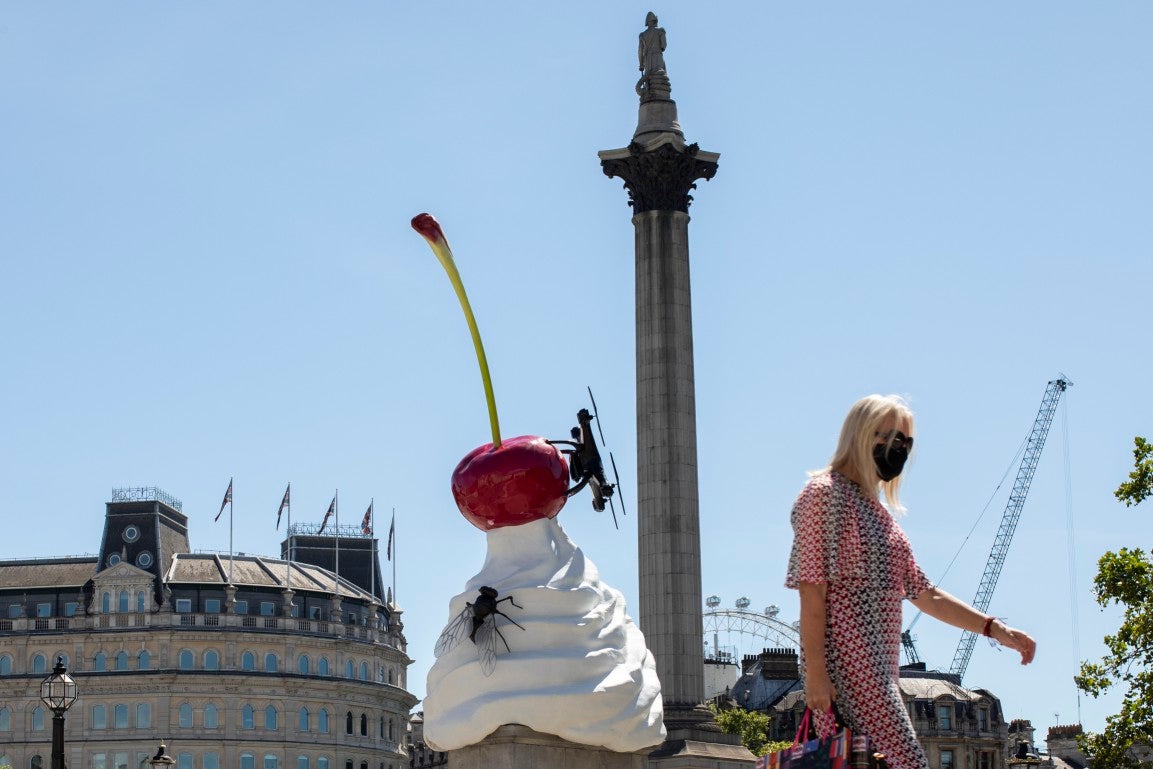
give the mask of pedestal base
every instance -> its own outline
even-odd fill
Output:
[[[515,724],[502,726],[479,743],[448,753],[448,765],[453,769],[647,769],[646,757],[647,751],[636,753],[619,753],[603,748],[573,743],[555,736],[537,732],[525,726]]]
[[[648,769],[746,769],[755,763],[755,757],[741,744],[738,736],[722,732],[710,711],[702,705],[690,706],[678,706],[665,703],[664,721],[668,735],[665,742],[649,754]]]

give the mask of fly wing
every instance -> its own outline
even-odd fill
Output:
[[[465,609],[460,612],[456,618],[452,620],[439,637],[434,648],[434,656],[439,657],[459,644],[471,631],[474,613],[472,604],[467,604]]]
[[[496,665],[497,649],[496,645],[498,633],[495,622],[495,614],[490,614],[476,631],[475,642],[482,673],[487,677],[493,673]]]

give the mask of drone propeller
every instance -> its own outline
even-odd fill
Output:
[[[621,490],[619,475],[612,452],[610,450],[609,454],[614,476],[614,489],[619,494]],[[622,508],[622,515],[627,515],[627,512],[623,496],[621,496]],[[613,510],[615,523],[615,507]]]
[[[598,432],[600,436],[602,447],[606,444],[598,414],[595,398],[591,390],[591,386],[586,386],[593,409],[593,416],[596,421]]]

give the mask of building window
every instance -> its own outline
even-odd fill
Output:
[[[298,726],[298,730],[301,732],[308,732],[310,729],[310,715],[309,710],[305,707],[301,707],[299,711]]]
[[[111,612],[110,606],[111,596],[109,592],[103,592],[101,599],[101,611],[106,614]]]
[[[138,613],[142,613],[146,611],[145,597],[145,593],[142,591],[136,593],[136,610]]]
[[[45,712],[44,708],[38,706],[33,710],[31,727],[33,731],[43,730],[45,728],[44,723],[44,716]]]
[[[318,661],[318,674],[322,676],[329,676],[330,674],[329,662],[326,657],[320,657]]]
[[[941,769],[954,769],[953,750],[948,750],[942,749],[940,752],[940,765]]]
[[[354,763],[352,759],[346,759],[345,769],[354,769]]]
[[[179,670],[190,670],[194,669],[194,654],[191,650],[185,649],[180,651],[179,656]]]
[[[46,673],[46,659],[43,654],[38,654],[33,657],[32,666],[32,673]]]
[[[114,769],[128,769],[128,752],[117,752],[113,754],[113,765]]]
[[[191,599],[185,598],[178,598],[175,602],[176,613],[192,613],[192,603]]]
[[[36,616],[40,618],[47,618],[52,616],[52,603],[36,603]]]
[[[246,651],[242,654],[241,663],[241,667],[243,671],[251,671],[255,670],[255,656],[251,651]]]
[[[141,650],[138,655],[138,670],[150,670],[150,654],[145,650]]]
[[[385,738],[385,720],[382,716],[379,721],[379,726],[378,735],[381,739]]]
[[[128,670],[128,653],[122,650],[117,653],[115,660],[115,670],[122,671]]]
[[[264,714],[265,724],[265,729],[270,730],[274,730],[278,729],[278,716],[276,708],[272,705],[268,705],[265,709]]]
[[[245,704],[242,709],[242,729],[254,729],[254,709],[251,705]]]
[[[12,674],[12,668],[13,660],[10,655],[5,654],[5,655],[0,656],[0,675],[8,676]]]
[[[298,671],[300,674],[307,675],[310,671],[310,660],[307,654],[301,655],[298,661]]]
[[[118,612],[122,613],[126,613],[129,611],[130,601],[130,597],[127,590],[121,590],[118,595]]]
[[[359,676],[360,680],[365,681],[369,680],[368,667],[367,662],[362,662],[360,665],[360,674]]]
[[[94,655],[93,666],[93,670],[96,672],[101,672],[106,670],[106,655],[102,652],[98,652]]]
[[[265,672],[278,672],[278,658],[276,654],[271,652],[265,653],[264,662],[264,668]]]
[[[19,604],[9,604],[8,609],[8,617],[11,619],[15,619],[22,618],[23,614],[23,607]]]
[[[213,729],[218,728],[218,711],[215,705],[210,703],[205,706],[203,713],[203,727],[207,729]]]
[[[194,769],[193,755],[189,752],[180,752],[177,757],[177,769]]]
[[[221,603],[220,599],[205,599],[205,613],[216,614],[221,612]]]
[[[212,752],[205,752],[202,757],[202,769],[220,769],[220,758],[218,753]]]
[[[937,706],[938,724],[939,730],[948,731],[952,729],[952,718],[953,708],[952,704],[940,704]]]
[[[109,567],[117,565],[121,562],[121,558],[119,554],[113,553],[107,557],[107,563]]]
[[[94,705],[91,709],[91,728],[95,730],[102,730],[107,728],[106,705]]]
[[[263,761],[263,769],[278,769],[278,757],[273,754],[265,754]]]
[[[308,756],[302,755],[298,756],[297,765],[297,769],[310,769],[310,760]]]
[[[310,620],[316,620],[318,621],[322,619],[322,611],[321,607],[313,605],[315,606],[309,606],[307,611],[307,615]]]
[[[318,713],[318,731],[321,733],[328,733],[330,728],[329,723],[329,712],[325,709],[321,709]],[[318,769],[320,769],[319,764],[318,760]]]
[[[136,728],[151,728],[151,705],[147,703],[138,703],[136,707]]]
[[[248,613],[248,600],[236,600],[234,608],[234,612],[239,615],[243,615]]]
[[[392,719],[389,719],[388,724],[388,731],[387,738],[391,741],[395,739],[394,734],[394,723]]]
[[[66,602],[64,606],[64,617],[72,617],[76,614],[78,606],[78,602]]]
[[[388,683],[391,685],[395,685],[396,681],[395,680],[395,675],[394,670],[390,667],[388,670]]]
[[[127,704],[117,704],[114,708],[114,727],[118,729],[124,729],[128,728],[128,708]]]
[[[44,765],[42,756],[38,754],[32,756],[29,761],[29,769],[43,769]]]
[[[254,755],[245,753],[240,755],[240,763],[239,765],[240,769],[255,769],[255,759]]]
[[[275,616],[275,603],[270,601],[262,601],[260,604],[260,614],[263,616]]]
[[[127,525],[122,532],[122,536],[125,542],[131,543],[136,541],[140,535],[140,529],[135,525]]]
[[[360,722],[360,736],[368,736],[368,723],[366,714],[361,713]]]
[[[329,769],[329,760],[327,756],[321,756],[317,758],[317,769]]]
[[[92,753],[90,764],[91,769],[106,769],[106,754],[102,753]]]
[[[141,551],[136,558],[136,563],[139,568],[147,570],[153,563],[153,558],[151,553],[147,551]]]
[[[351,660],[347,660],[345,667],[345,677],[349,679],[355,679],[355,663]]]
[[[978,709],[978,728],[980,732],[986,732],[989,728],[989,708],[984,706],[983,706]]]
[[[11,710],[7,707],[0,707],[0,731],[6,732],[11,731]],[[0,764],[0,766],[10,765],[8,764]]]
[[[346,734],[350,735],[354,734],[354,728],[353,715],[350,711],[346,713]]]
[[[992,769],[991,758],[991,753],[986,751],[980,751],[978,754],[978,769]]]
[[[182,703],[179,708],[178,715],[178,726],[182,728],[193,728],[193,709],[191,705],[187,703]]]
[[[204,669],[214,671],[219,669],[219,654],[217,651],[209,649],[204,654]]]

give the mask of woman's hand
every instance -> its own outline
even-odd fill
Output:
[[[827,713],[831,708],[836,696],[836,691],[827,673],[806,670],[805,687],[806,705],[815,713]]]
[[[1034,639],[1024,632],[1008,626],[998,620],[994,620],[990,627],[990,637],[997,642],[1020,653],[1022,665],[1027,665],[1034,659],[1036,648],[1036,643]]]

